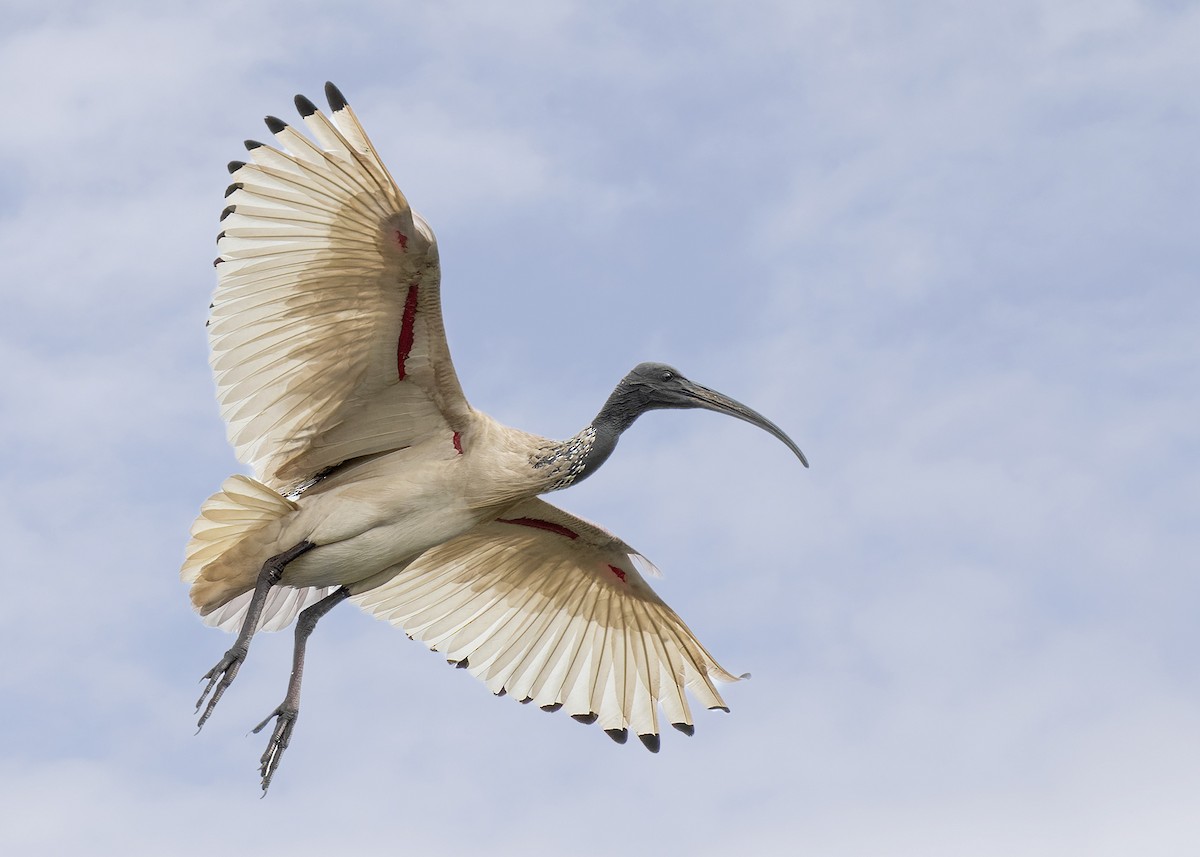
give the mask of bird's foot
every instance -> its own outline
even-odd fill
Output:
[[[276,719],[274,729],[266,749],[260,759],[261,786],[264,796],[277,769],[284,750],[288,747],[298,713],[298,707],[289,705],[285,701],[251,731],[256,734],[263,730],[272,719]]]
[[[235,646],[227,651],[221,660],[200,679],[208,681],[196,705],[197,713],[208,699],[207,705],[197,723],[197,732],[201,729],[214,710],[217,703],[234,679],[247,654],[247,648]]]

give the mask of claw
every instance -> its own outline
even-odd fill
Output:
[[[283,753],[289,745],[291,736],[298,714],[299,709],[281,704],[269,715],[253,729],[252,733],[257,734],[264,729],[272,719],[276,718],[275,727],[266,749],[260,758],[261,787],[264,797],[278,768]]]
[[[214,710],[217,703],[236,676],[248,652],[244,649],[239,649],[235,646],[226,652],[222,659],[199,680],[208,681],[196,704],[197,713],[208,698],[208,703],[197,724],[198,733]]]

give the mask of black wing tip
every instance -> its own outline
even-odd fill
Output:
[[[689,737],[693,736],[695,733],[695,728],[693,724],[683,723],[671,723],[672,727]]]
[[[224,195],[226,199],[235,192],[243,188],[244,184],[240,182],[231,183],[226,189]]]
[[[638,734],[638,738],[646,749],[652,753],[658,753],[660,749],[660,736],[657,734]]]
[[[331,109],[336,112],[345,108],[349,104],[338,87],[331,82],[327,81],[325,85],[325,94]]]
[[[713,706],[709,706],[709,710],[717,711],[721,711],[727,714],[731,712],[728,706],[722,705],[715,705]]]
[[[280,133],[287,127],[287,123],[274,116],[269,115],[264,118],[264,121],[270,131],[274,134]]]
[[[604,730],[606,735],[619,744],[625,744],[628,738],[628,730],[624,728],[620,729],[613,728]]]
[[[245,161],[232,160],[227,165],[227,170],[231,175],[246,165]]]
[[[570,716],[578,722],[585,725],[590,725],[596,722],[598,718],[598,714],[594,712],[586,714],[574,714]]]
[[[219,220],[222,221],[227,218],[230,214],[234,213],[236,209],[236,206],[230,205],[225,208],[221,213]]]
[[[266,144],[253,140],[245,140],[244,143],[245,148],[249,151],[253,151],[253,150],[264,146]]]
[[[318,109],[312,101],[302,94],[297,94],[294,99],[295,106],[303,119],[316,113]]]
[[[556,712],[562,708],[562,703],[557,702],[541,706],[541,710],[548,713],[552,713]]]

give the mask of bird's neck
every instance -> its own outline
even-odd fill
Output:
[[[639,415],[646,410],[645,396],[640,388],[630,385],[626,380],[622,380],[613,391],[593,421],[591,426],[604,433],[612,435],[612,444],[615,445],[617,437],[632,425]]]
[[[560,490],[578,482],[595,472],[611,455],[621,434],[633,423],[643,410],[635,403],[636,393],[622,382],[609,398],[592,423],[567,440],[549,444],[530,460],[535,469],[544,472],[544,479],[548,486],[545,491]]]

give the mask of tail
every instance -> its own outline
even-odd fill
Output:
[[[233,475],[226,479],[220,490],[205,501],[191,529],[191,537],[181,571],[181,580],[191,585],[190,600],[207,624],[233,630],[241,624],[262,563],[272,554],[271,545],[278,531],[273,524],[298,508],[296,504],[261,483],[242,475]],[[303,607],[321,597],[327,590],[278,588],[271,593],[259,627],[272,630],[286,626]]]

